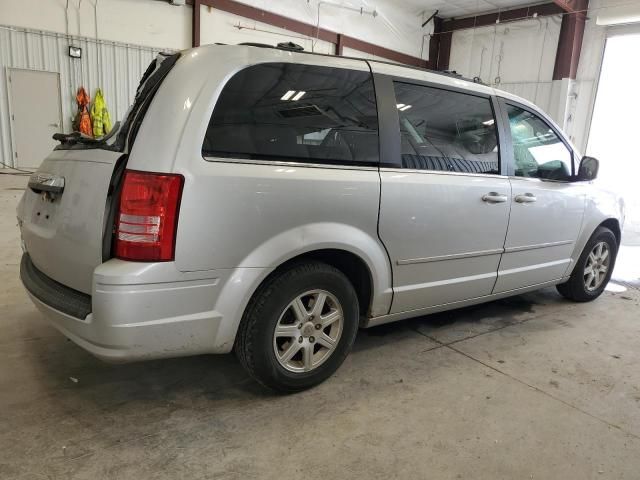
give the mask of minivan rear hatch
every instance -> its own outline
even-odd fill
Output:
[[[36,269],[51,279],[63,285],[87,294],[91,294],[93,272],[95,268],[109,258],[114,210],[117,205],[120,179],[130,150],[145,113],[156,91],[180,55],[176,54],[171,56],[161,55],[149,66],[139,85],[134,103],[116,134],[111,137],[111,141],[98,141],[73,134],[68,135],[56,134],[61,143],[42,163],[37,172],[30,177],[28,186],[18,207],[18,216],[24,249]]]

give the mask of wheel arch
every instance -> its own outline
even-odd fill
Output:
[[[386,252],[377,237],[373,237],[365,232],[349,225],[320,223],[309,225],[284,232],[268,240],[246,256],[224,287],[216,307],[223,315],[225,321],[216,341],[215,351],[228,351],[235,340],[239,324],[251,299],[268,278],[294,264],[306,259],[324,262],[342,271],[354,286],[361,306],[361,316],[380,316],[388,313],[392,298],[392,279],[391,266]],[[246,274],[258,270],[255,265],[265,265],[260,274]]]
[[[588,241],[600,227],[605,227],[613,232],[617,242],[617,246],[619,247],[621,240],[621,229],[619,220],[614,217],[607,217],[603,219],[601,218],[586,226],[583,230],[575,245],[571,263],[565,273],[564,278],[568,278],[572,273],[576,265],[578,260],[584,249]]]
[[[600,227],[605,227],[612,231],[616,237],[617,247],[619,247],[621,242],[621,230],[619,221],[615,218],[608,218],[599,224],[594,231]],[[593,232],[590,234],[593,235]]]
[[[286,261],[276,268],[261,284],[272,276],[290,268],[295,264],[307,261],[318,261],[333,266],[342,272],[348,279],[353,286],[358,297],[361,317],[370,316],[373,297],[373,274],[370,268],[362,258],[350,251],[336,248],[326,248],[306,252],[298,255]]]

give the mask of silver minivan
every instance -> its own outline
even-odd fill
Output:
[[[97,140],[73,134],[56,134],[60,143],[33,176],[17,210],[24,251],[20,276],[33,302],[63,334],[96,356],[112,362],[235,351],[248,372],[266,387],[287,392],[305,389],[326,379],[342,364],[360,328],[506,297],[552,285],[569,300],[588,301],[599,297],[612,274],[624,219],[623,201],[593,185],[599,162],[582,156],[548,116],[522,98],[455,76],[376,61],[302,53],[283,48],[213,45],[158,57],[146,70],[127,116],[108,138]]]

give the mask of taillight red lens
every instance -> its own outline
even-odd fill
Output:
[[[181,175],[152,173],[127,170],[124,177],[120,200],[119,210],[116,219],[115,256],[121,259],[139,261],[170,261],[174,259],[174,254],[179,207],[184,179]]]

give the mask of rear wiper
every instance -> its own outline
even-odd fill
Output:
[[[53,134],[52,138],[57,141],[63,144],[74,144],[78,143],[87,144],[103,144],[112,137],[113,137],[120,127],[120,122],[116,122],[116,123],[107,135],[97,139],[76,131],[68,134],[58,133]]]
[[[62,133],[55,133],[52,137],[53,139],[62,143],[73,143],[71,144],[80,143],[85,143],[87,144],[98,143],[102,140],[97,140],[94,138],[83,134],[79,132],[73,132],[68,134]]]

